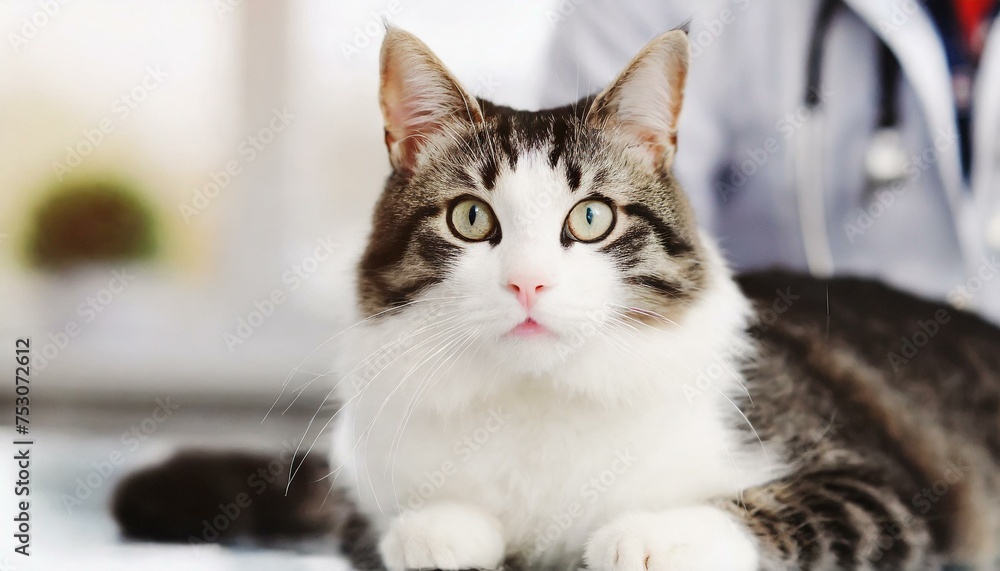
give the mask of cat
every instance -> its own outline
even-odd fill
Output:
[[[1000,423],[1000,331],[973,315],[855,277],[820,280],[777,271],[733,278],[712,238],[699,230],[687,199],[672,172],[690,50],[686,30],[672,30],[650,41],[605,90],[566,107],[533,112],[514,110],[470,95],[425,44],[401,28],[389,27],[382,47],[380,102],[392,172],[374,212],[373,227],[356,275],[358,323],[341,334],[336,394],[344,406],[337,412],[330,470],[355,511],[340,514],[335,527],[355,565],[363,569],[589,568],[594,570],[931,569],[950,562],[991,569],[997,557]]]
[[[984,566],[992,564],[998,535],[996,496],[1000,399],[1000,334],[985,324],[862,282],[836,283],[921,312],[899,319],[859,294],[854,307],[835,308],[852,322],[825,333],[826,316],[801,308],[755,338],[748,331],[766,324],[730,274],[711,239],[699,231],[684,193],[671,173],[690,51],[686,31],[676,29],[650,41],[603,92],[567,107],[537,112],[516,111],[471,96],[420,39],[390,27],[381,52],[381,104],[392,174],[376,207],[370,241],[360,263],[357,282],[361,324],[350,331],[347,357],[338,396],[346,403],[335,429],[334,465],[373,524],[382,561],[388,569],[494,569],[511,560],[538,567],[584,566],[599,570],[655,569],[924,568],[950,560]],[[896,375],[885,355],[914,319],[945,329],[975,329],[978,335],[947,349],[937,337]],[[763,278],[771,312],[816,302],[809,283],[788,276]]]

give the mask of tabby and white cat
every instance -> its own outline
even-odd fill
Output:
[[[947,561],[992,566],[998,537],[997,466],[1000,449],[1000,334],[977,318],[859,280],[818,281],[778,273],[733,280],[711,240],[697,230],[689,204],[671,172],[690,49],[685,31],[671,31],[651,41],[607,89],[570,107],[534,112],[512,110],[469,95],[424,44],[407,32],[390,27],[381,51],[381,100],[392,173],[376,209],[372,234],[358,271],[359,324],[346,333],[333,464],[371,526],[354,517],[344,531],[359,566],[399,569],[494,569],[506,565],[609,570],[926,569]],[[918,351],[898,353],[911,336]],[[381,560],[364,556],[376,545]]]

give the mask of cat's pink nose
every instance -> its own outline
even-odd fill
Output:
[[[526,311],[530,311],[535,303],[539,294],[548,286],[540,280],[528,278],[514,278],[509,281],[508,288],[517,298],[519,302]]]

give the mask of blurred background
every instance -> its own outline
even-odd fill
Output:
[[[277,451],[326,447],[331,336],[349,324],[354,261],[367,239],[369,213],[389,171],[377,98],[379,48],[386,20],[420,36],[474,95],[526,110],[564,104],[598,90],[653,36],[690,20],[693,58],[676,167],[701,221],[738,270],[781,265],[820,276],[857,273],[1000,319],[1000,120],[1000,34],[992,24],[998,3],[988,0],[633,1],[512,0],[499,4],[438,0],[169,0],[3,0],[0,7],[0,329],[8,387],[0,392],[1,428],[12,432],[14,339],[31,337],[34,554],[30,561],[0,553],[0,569],[173,568],[182,563],[205,569],[329,569],[344,563],[322,549],[294,554],[245,550],[167,548],[122,544],[107,511],[108,496],[120,477],[185,445]],[[11,489],[12,466],[3,466],[0,489]]]

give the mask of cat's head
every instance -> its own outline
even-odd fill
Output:
[[[689,60],[687,32],[675,29],[651,41],[604,91],[566,107],[533,112],[515,110],[472,97],[418,38],[390,27],[381,52],[381,106],[385,121],[385,137],[393,172],[376,207],[373,232],[359,268],[359,302],[363,315],[392,320],[420,307],[437,307],[450,326],[477,338],[483,346],[509,357],[510,366],[540,373],[557,366],[567,345],[577,349],[610,321],[634,320],[636,327],[666,328],[681,319],[706,288],[717,263],[699,237],[689,204],[670,171],[677,147],[676,132]]]

